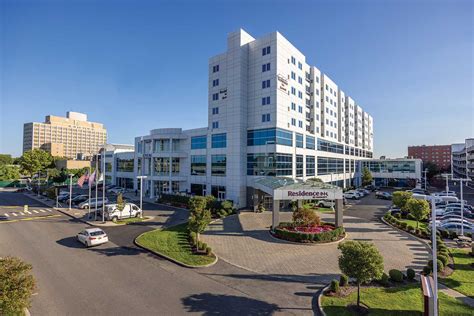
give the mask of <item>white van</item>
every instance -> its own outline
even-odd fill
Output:
[[[136,205],[132,203],[125,203],[123,210],[121,211],[117,208],[117,204],[112,204],[106,205],[105,219],[107,220],[111,220],[115,222],[120,219],[135,217],[137,217],[141,216],[142,212],[142,210]]]
[[[439,197],[442,201],[449,202],[459,202],[459,199],[457,197],[453,196],[439,196]]]

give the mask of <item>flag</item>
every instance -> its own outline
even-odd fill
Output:
[[[103,174],[99,174],[99,177],[98,182],[100,182],[104,180]]]
[[[77,183],[82,189],[84,183],[88,177],[87,174],[82,175],[78,180]]]
[[[96,171],[94,171],[88,179],[88,183],[90,187],[91,186],[94,184],[96,176]]]

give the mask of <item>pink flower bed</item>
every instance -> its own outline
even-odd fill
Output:
[[[328,231],[330,231],[334,230],[334,227],[329,225],[323,225],[323,226],[303,227],[305,226],[292,227],[288,227],[282,228],[289,231],[291,231],[305,233],[311,233],[316,234]]]

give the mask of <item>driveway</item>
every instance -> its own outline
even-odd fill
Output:
[[[298,277],[313,277],[315,282],[323,280],[328,281],[340,272],[338,265],[339,250],[336,243],[313,245],[291,243],[273,238],[268,232],[271,224],[271,212],[258,213],[248,212],[242,212],[241,214],[232,216],[214,222],[202,236],[203,240],[211,246],[220,259],[239,267],[257,273]],[[411,236],[387,226],[379,221],[360,217],[344,215],[344,225],[348,234],[346,240],[355,240],[373,242],[384,257],[385,271],[395,268],[403,270],[410,267],[420,271],[429,259],[428,250],[424,244]],[[365,217],[374,218],[374,212],[383,206],[368,205],[364,214],[363,208],[364,200],[353,206],[354,212],[362,212]],[[286,212],[281,212],[281,221],[291,221],[291,213]],[[321,214],[322,219],[329,222],[333,221],[333,214]]]

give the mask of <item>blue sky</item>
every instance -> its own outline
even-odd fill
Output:
[[[375,154],[396,157],[406,155],[406,146],[412,144],[449,144],[474,135],[473,70],[473,6],[471,1],[382,1],[114,1],[41,1],[1,0],[0,81],[0,152],[20,155],[22,148],[22,130],[24,122],[43,121],[46,114],[63,115],[70,110],[88,113],[90,120],[104,123],[108,131],[108,141],[114,143],[132,143],[135,136],[144,135],[154,128],[169,127],[195,128],[207,125],[207,72],[208,58],[225,50],[227,33],[242,28],[256,37],[278,30],[306,55],[307,61],[325,72],[349,95],[375,118]]]

